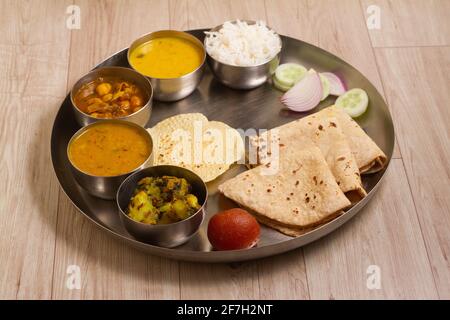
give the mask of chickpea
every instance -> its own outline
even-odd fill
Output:
[[[124,101],[120,101],[119,105],[121,105],[119,106],[125,110],[128,110],[130,107],[130,101],[126,100],[122,100]]]
[[[109,93],[111,93],[110,92],[112,88],[111,84],[105,82],[100,84],[96,87],[96,92],[99,96],[103,96]]]
[[[127,112],[125,110],[121,109],[117,110],[114,114],[116,117],[120,117],[128,115],[127,114]]]
[[[130,99],[131,107],[133,108],[138,107],[142,105],[142,100],[139,96],[133,95],[133,97],[132,95]]]

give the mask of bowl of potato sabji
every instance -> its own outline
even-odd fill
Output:
[[[127,231],[137,239],[144,242],[164,247],[175,247],[188,241],[198,230],[204,219],[206,202],[208,197],[207,187],[202,179],[192,171],[181,167],[170,165],[157,165],[140,170],[126,178],[119,188],[116,199],[121,218]]]

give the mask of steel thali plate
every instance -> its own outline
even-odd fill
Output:
[[[235,165],[226,173],[208,184],[209,197],[206,209],[207,215],[198,233],[185,244],[171,249],[158,247],[135,240],[123,227],[115,201],[102,200],[89,195],[77,184],[70,170],[66,152],[67,144],[71,137],[79,128],[74,117],[69,95],[63,102],[56,116],[51,137],[51,156],[55,172],[63,190],[78,210],[99,227],[113,236],[147,253],[181,260],[203,262],[235,262],[265,257],[285,252],[300,247],[316,240],[330,233],[346,222],[362,209],[373,196],[387,170],[363,176],[363,183],[368,195],[338,218],[308,233],[297,238],[286,236],[272,229],[262,226],[260,242],[257,247],[245,250],[225,251],[213,251],[206,236],[208,220],[216,212],[236,206],[233,202],[217,192],[218,184],[246,169],[241,165]],[[178,102],[168,103],[154,101],[152,115],[147,127],[151,127],[165,118],[182,113],[197,112],[203,113],[208,119],[222,121],[235,128],[248,129],[269,129],[302,117],[309,113],[294,113],[282,106],[279,100],[282,93],[274,88],[270,82],[250,91],[229,89],[214,79],[206,66],[204,76],[198,88],[188,97]],[[283,44],[281,62],[297,62],[319,71],[330,71],[339,74],[345,81],[349,88],[358,87],[364,89],[368,94],[370,102],[367,112],[357,120],[361,126],[386,154],[389,161],[392,157],[395,136],[392,120],[387,105],[375,87],[358,71],[350,65],[327,51],[293,38],[281,36]],[[129,66],[127,62],[127,48],[107,59],[97,66]],[[330,105],[334,102],[334,97],[327,97],[313,112]],[[203,40],[203,30],[187,31]]]

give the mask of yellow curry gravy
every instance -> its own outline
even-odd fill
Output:
[[[177,37],[161,37],[153,39],[140,45],[133,50],[130,55],[130,63],[134,69],[147,76],[160,79],[177,78],[183,76],[194,71],[202,64],[204,57],[204,51],[201,47],[189,40]]]
[[[141,166],[147,159],[152,151],[147,137],[142,134],[138,129],[125,124],[115,123],[100,123],[86,130],[86,131],[72,141],[69,147],[69,157],[72,164],[78,169],[85,173],[95,176],[114,176],[127,173]]]

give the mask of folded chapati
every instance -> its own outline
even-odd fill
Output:
[[[248,210],[262,223],[285,234],[292,236],[299,236],[310,231],[342,214],[344,209],[367,195],[363,188],[360,174],[379,171],[386,166],[387,159],[384,153],[356,122],[341,109],[331,106],[311,115],[271,130],[251,140],[252,144],[258,147],[258,166],[231,179],[219,186],[219,190],[227,197],[235,201]],[[274,175],[266,175],[262,173],[273,166],[278,158],[278,169]],[[278,157],[273,156],[274,151],[272,143],[275,138],[275,146],[279,147]]]
[[[321,151],[329,167],[335,178],[338,185],[352,203],[357,202],[367,195],[363,187],[358,166],[352,153],[346,137],[341,130],[341,126],[337,119],[333,117],[322,118],[315,115],[310,116],[297,120],[291,122],[277,128],[280,142],[288,148],[298,148],[297,142],[299,137],[308,139],[316,145]],[[257,141],[258,146],[270,143],[271,136],[274,128],[261,135]],[[260,164],[264,164],[269,157],[265,158],[265,152],[260,152],[258,160]]]
[[[345,111],[335,106],[331,106],[320,111],[308,117],[324,118],[324,119],[332,117],[336,118],[340,124],[342,131],[347,138],[351,150],[358,166],[361,174],[366,173],[373,173],[381,170],[387,165],[387,158],[383,151],[376,144],[364,131],[357,122],[352,119]]]
[[[306,227],[287,226],[276,221],[272,220],[268,218],[255,213],[249,210],[255,217],[259,222],[269,227],[279,231],[289,236],[296,237],[300,236],[311,231],[324,224],[332,220],[337,217],[343,213],[343,211],[337,212],[329,216],[318,223],[314,225],[304,228]]]
[[[316,226],[335,217],[351,204],[339,187],[322,154],[321,150],[307,139],[300,138],[296,140],[297,148],[288,148],[281,144],[278,158],[274,158],[269,162],[247,171],[227,181],[219,186],[219,191],[242,206],[250,209],[261,222],[273,227],[278,225],[280,231],[285,232],[280,228],[302,230]],[[277,170],[270,170],[270,166],[276,166]]]

